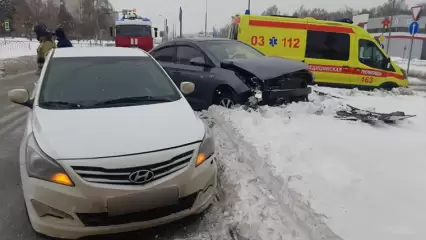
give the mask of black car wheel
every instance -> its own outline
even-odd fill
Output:
[[[225,88],[221,89],[217,89],[215,92],[215,95],[214,104],[225,107],[226,108],[233,108],[236,104],[236,100],[235,93],[230,89]]]
[[[386,82],[382,84],[379,87],[379,88],[390,91],[395,88],[398,88],[398,85],[396,83],[390,82]]]

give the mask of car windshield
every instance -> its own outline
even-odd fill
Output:
[[[39,98],[39,106],[43,108],[56,109],[96,108],[133,105],[152,104],[163,102],[175,101],[181,98],[179,92],[158,64],[148,57],[78,57],[74,58],[53,58],[49,63],[47,71],[41,87]]]
[[[210,52],[217,61],[221,62],[226,59],[249,58],[255,58],[259,57],[264,56],[263,54],[250,46],[245,44],[238,41],[205,41],[204,45],[208,52]]]
[[[120,25],[116,26],[116,35],[119,36],[152,36],[152,34],[151,27],[147,25]]]

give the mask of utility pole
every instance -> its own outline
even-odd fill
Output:
[[[391,38],[390,39],[391,35],[393,19],[393,15],[395,14],[395,8],[396,0],[393,0],[392,3],[392,7],[391,11],[390,22],[388,30],[388,40],[386,48],[386,52],[388,55],[389,51]]]
[[[208,15],[207,11],[208,13],[208,8],[207,3],[208,5],[208,0],[206,0],[205,3],[206,3],[205,16],[205,30],[204,28],[205,37],[207,37],[207,23]]]
[[[251,6],[251,0],[248,0],[248,10],[250,10]]]

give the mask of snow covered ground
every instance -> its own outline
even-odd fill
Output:
[[[426,61],[424,60],[412,59],[410,63],[409,76],[410,76],[409,80],[410,84],[416,84],[414,85],[421,84],[426,84]],[[396,62],[399,66],[405,70],[407,70],[408,64],[408,59],[404,59],[399,57],[392,57],[392,60]]]
[[[260,240],[296,239],[303,240],[314,239],[375,240],[379,239],[394,240],[408,239],[413,240],[425,239],[426,231],[423,220],[426,209],[426,150],[425,146],[426,132],[426,94],[419,92],[401,94],[398,90],[391,92],[370,92],[325,88],[316,89],[344,98],[340,99],[312,94],[310,103],[294,103],[284,107],[263,107],[258,111],[247,112],[241,109],[230,110],[214,106],[202,114],[213,124],[217,139],[221,180],[225,198],[221,224],[214,225],[223,231],[223,226],[234,226],[242,236]],[[393,125],[380,124],[372,125],[359,122],[350,122],[333,118],[334,113],[346,104],[381,112],[404,111],[418,116]]]

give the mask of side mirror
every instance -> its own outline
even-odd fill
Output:
[[[389,56],[386,60],[385,65],[386,69],[390,69],[391,67],[391,59]]]
[[[195,84],[191,82],[181,82],[180,87],[181,92],[185,95],[190,94],[195,91]]]
[[[111,27],[109,28],[110,32],[110,36],[113,37],[114,37],[113,28],[114,27]]]
[[[200,57],[196,57],[191,59],[190,58],[190,63],[191,65],[200,66],[205,66],[207,65],[204,58]]]
[[[164,31],[160,31],[160,37],[164,37]]]
[[[14,89],[14,90],[10,90],[8,93],[8,97],[11,102],[25,106],[32,108],[32,104],[30,101],[30,95],[27,89]]]
[[[158,36],[158,28],[154,28],[154,37],[157,38]]]

